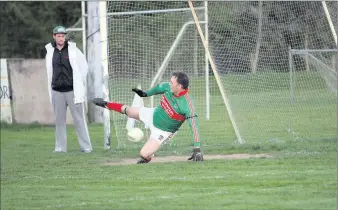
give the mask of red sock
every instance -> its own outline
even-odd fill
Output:
[[[107,108],[110,110],[113,110],[117,112],[122,113],[121,110],[121,109],[123,105],[123,104],[116,103],[112,102],[108,102],[107,104]]]

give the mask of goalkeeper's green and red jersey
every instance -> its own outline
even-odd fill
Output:
[[[153,118],[153,122],[154,126],[164,131],[175,133],[178,130],[185,120],[187,120],[190,126],[193,135],[194,141],[194,146],[199,148],[200,144],[199,135],[197,114],[193,103],[191,98],[188,93],[188,89],[182,92],[176,97],[171,91],[169,83],[165,82],[159,84],[153,88],[146,92],[148,96],[163,94],[159,105],[155,108]]]

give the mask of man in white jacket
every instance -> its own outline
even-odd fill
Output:
[[[46,58],[47,80],[50,100],[53,107],[56,118],[56,137],[55,152],[67,152],[67,144],[66,121],[67,106],[69,106],[73,119],[81,151],[87,153],[91,152],[92,148],[85,116],[85,110],[84,105],[86,97],[86,80],[88,71],[88,67],[86,59],[83,53],[77,48],[75,43],[67,41],[65,40],[66,30],[64,26],[56,26],[53,31],[53,41],[45,46],[47,51]]]

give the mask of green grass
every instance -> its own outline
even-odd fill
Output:
[[[80,153],[74,127],[68,126],[68,154],[53,154],[55,139],[54,128],[40,125],[1,125],[1,209],[195,209],[336,209],[336,131],[337,127],[336,114],[336,96],[328,91],[324,81],[317,74],[297,73],[294,102],[290,103],[289,75],[284,73],[265,73],[252,75],[227,75],[222,78],[236,121],[246,144],[238,144],[227,112],[214,79],[210,80],[211,96],[211,107],[210,120],[204,119],[203,78],[191,78],[191,91],[199,114],[202,149],[205,154],[270,153],[274,158],[238,160],[207,160],[201,163],[184,162],[170,163],[155,163],[144,165],[104,166],[105,161],[116,161],[125,157],[137,159],[142,143],[135,144],[127,143],[125,136],[126,116],[112,113],[112,135],[113,151],[103,151],[103,125],[89,125],[94,152],[90,154]],[[182,155],[188,157],[192,148],[192,137],[186,122],[170,144],[164,146],[157,154],[158,156],[173,155]],[[130,87],[137,85],[130,80],[117,79],[112,85],[113,100],[130,104],[133,97]],[[124,149],[116,149],[117,142],[124,144]],[[115,131],[120,138],[117,141]]]
[[[10,126],[2,125],[1,130],[1,209],[335,209],[336,189],[336,152],[335,139],[323,139],[265,144],[221,146],[217,149],[222,154],[239,153],[268,153],[273,154],[274,158],[238,160],[207,160],[201,163],[194,163],[188,162],[159,164],[114,166],[102,166],[105,161],[127,157],[134,157],[136,162],[138,155],[138,149],[103,151],[103,129],[101,125],[90,125],[89,129],[95,151],[90,154],[83,154],[79,150],[74,128],[68,126],[68,154],[57,154],[52,152],[54,147],[54,128],[36,125],[18,125]]]

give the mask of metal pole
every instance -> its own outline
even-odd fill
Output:
[[[86,24],[85,9],[85,1],[81,1],[82,17],[82,41],[83,49],[83,53],[86,57],[87,59],[86,46],[86,38],[87,40],[86,31]]]
[[[209,120],[210,118],[210,97],[209,72],[209,66],[208,53],[205,53],[205,76],[206,82],[205,80],[206,96],[206,119]],[[205,15],[205,36],[207,48],[209,48],[208,31],[208,2],[206,1],[204,1]]]
[[[293,87],[294,89],[293,84],[293,71],[292,58],[292,54],[291,47],[289,44],[289,65],[290,81],[290,101],[292,105],[294,102],[294,91]]]

